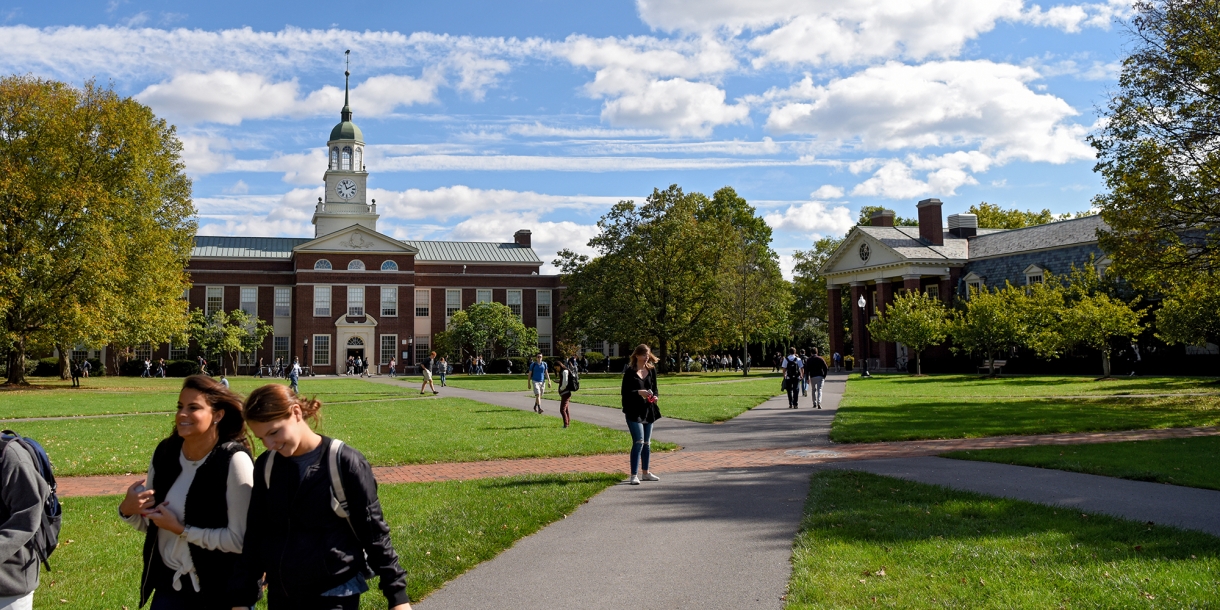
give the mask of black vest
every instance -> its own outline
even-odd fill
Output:
[[[189,488],[183,514],[183,525],[209,529],[228,527],[227,502],[227,480],[232,456],[240,451],[250,453],[247,448],[236,442],[219,442],[199,467]],[[190,544],[188,548],[200,585],[199,599],[223,607],[228,584],[239,555],[218,550],[209,550]],[[154,489],[155,504],[163,503],[168,492],[182,471],[179,459],[183,442],[176,434],[161,442],[155,450],[152,463],[155,480],[147,481],[145,486]],[[173,572],[166,567],[160,557],[157,544],[158,528],[150,522],[144,545],[144,567],[141,582],[141,596],[141,608],[158,586],[169,586]],[[182,583],[182,593],[189,595],[195,593],[188,580]]]

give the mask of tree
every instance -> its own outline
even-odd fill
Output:
[[[1023,211],[1016,209],[1004,209],[997,205],[983,202],[977,205],[972,205],[967,212],[976,215],[979,228],[1008,229],[1017,229],[1070,219],[1074,216],[1069,213],[1055,215],[1048,209],[1044,209],[1039,212],[1035,212],[1031,210]],[[1087,211],[1075,214],[1076,218],[1087,216],[1092,213]]]
[[[229,356],[229,363],[236,374],[240,354],[251,354],[263,344],[266,338],[273,330],[273,326],[266,321],[249,316],[244,310],[234,310],[230,312],[215,311],[205,316],[202,310],[196,309],[190,312],[190,336],[204,354],[220,354]],[[228,369],[222,360],[222,369]]]
[[[1118,337],[1130,337],[1139,333],[1143,327],[1140,321],[1143,312],[1134,310],[1130,306],[1103,293],[1099,293],[1082,298],[1063,311],[1061,326],[1062,335],[1066,346],[1084,345],[1101,351],[1103,364],[1103,377],[1110,377],[1110,365],[1111,339]]]
[[[178,298],[189,285],[184,271],[193,244],[194,210],[174,128],[139,103],[89,82],[79,89],[64,84],[25,76],[0,79],[0,349],[7,351],[7,384],[24,384],[24,360],[30,349],[58,346],[65,352],[78,343],[95,346],[126,338],[162,342],[186,329],[187,315]]]
[[[1208,343],[1220,344],[1220,281],[1215,276],[1194,278],[1190,281],[1182,282],[1175,285],[1175,289],[1162,300],[1161,306],[1156,312],[1156,336],[1169,344],[1182,344],[1202,346]]]
[[[445,332],[438,336],[437,347],[459,358],[467,354],[476,354],[487,348],[494,358],[503,353],[515,352],[525,355],[532,355],[538,351],[538,337],[536,329],[526,327],[518,316],[506,304],[491,302],[475,304],[464,310],[459,310],[452,316]]]
[[[826,279],[820,275],[820,269],[843,241],[844,238],[824,237],[815,242],[812,250],[804,251],[798,250],[793,253],[794,263],[792,290],[793,298],[790,316],[793,323],[793,337],[802,343],[819,343],[815,340],[820,335],[828,335],[830,331]],[[819,326],[824,329],[820,332],[815,331]],[[828,350],[828,338],[825,344]],[[843,311],[851,311],[849,307]]]
[[[1012,347],[1020,345],[1026,336],[1021,300],[1023,294],[1019,288],[1008,285],[1002,289],[971,289],[969,298],[951,319],[947,331],[954,343],[952,351],[984,355],[987,361],[990,375],[995,376],[994,356]]]
[[[1134,51],[1123,62],[1118,91],[1110,101],[1100,130],[1089,140],[1099,153],[1095,171],[1100,173],[1108,190],[1092,200],[1109,228],[1099,235],[1100,246],[1112,256],[1114,272],[1143,288],[1171,292],[1180,284],[1187,286],[1178,298],[1213,298],[1198,287],[1218,287],[1215,277],[1220,271],[1220,143],[1220,28],[1220,0],[1152,0],[1136,2],[1130,28]]]
[[[948,313],[942,302],[921,292],[912,292],[896,297],[886,308],[885,312],[868,324],[868,330],[876,340],[902,343],[916,354],[916,374],[921,376],[920,352],[931,346],[943,343],[947,335]]]
[[[888,210],[883,206],[862,206],[860,212],[857,224],[861,226],[867,226],[871,225],[871,218],[874,213]],[[899,216],[895,216],[894,222],[895,226],[918,226],[918,218],[907,218]]]

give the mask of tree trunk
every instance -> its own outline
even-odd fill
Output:
[[[70,378],[70,366],[69,353],[62,344],[56,345],[56,347],[58,353],[59,365],[59,371],[61,380],[66,380]]]
[[[659,368],[664,372],[671,372],[666,370],[668,366],[668,342],[664,337],[659,337],[660,357],[660,362],[661,366]],[[679,364],[679,371],[681,367]]]
[[[988,350],[988,359],[989,377],[995,377],[994,360],[992,352]]]
[[[1103,377],[1106,378],[1110,377],[1111,373],[1111,367],[1109,355],[1109,350],[1102,350],[1103,368]]]
[[[6,360],[7,368],[7,377],[5,385],[28,385],[25,376],[24,368],[25,360],[24,343],[21,339],[13,343],[8,352]]]
[[[919,376],[922,374],[921,369],[920,352],[916,351],[915,353],[917,369],[916,375]]]
[[[748,344],[747,340],[742,342],[741,354],[742,370],[743,376],[748,376],[748,369],[745,364],[748,356]]]

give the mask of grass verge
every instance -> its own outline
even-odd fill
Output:
[[[397,552],[406,571],[410,596],[416,601],[481,562],[491,559],[520,539],[565,516],[605,488],[619,481],[622,477],[599,474],[574,474],[505,478],[458,482],[381,485],[379,493]],[[44,572],[35,599],[35,608],[60,607],[93,610],[137,607],[142,535],[119,520],[115,509],[121,497],[66,498],[61,546],[52,557],[53,572]],[[363,596],[361,608],[385,608],[385,602],[373,582],[371,591]]]
[[[1064,446],[1044,446],[951,452],[941,456],[956,459],[983,461],[1029,466],[1209,489],[1220,490],[1220,436]]]
[[[667,417],[705,423],[715,423],[729,420],[781,393],[779,378],[767,378],[740,382],[680,384],[659,384],[661,412]],[[613,388],[595,388],[587,390],[583,385],[581,390],[573,394],[572,400],[577,403],[608,407],[617,409],[621,408],[620,384],[616,383]]]
[[[1093,608],[1214,607],[1220,566],[1220,539],[1200,533],[981,495],[851,471],[823,471],[813,476],[801,529],[795,541],[787,602],[788,610],[812,608]]]

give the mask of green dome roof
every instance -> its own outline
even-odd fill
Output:
[[[352,140],[363,141],[362,130],[349,120],[345,120],[336,125],[332,130],[329,139],[330,141],[339,140]]]

